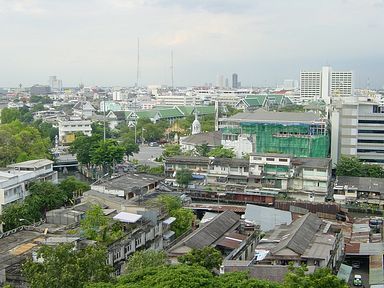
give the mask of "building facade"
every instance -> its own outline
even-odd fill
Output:
[[[364,162],[384,165],[384,107],[377,102],[370,98],[364,97],[350,97],[334,103],[333,108],[330,114],[332,126],[332,133],[331,156],[335,166],[342,155],[352,156],[356,156]]]
[[[64,145],[72,143],[75,139],[75,134],[78,133],[82,133],[87,136],[91,136],[92,134],[92,130],[91,126],[92,122],[89,120],[66,120],[64,121],[59,121],[59,126],[58,124],[59,132],[59,142]]]
[[[331,67],[327,66],[322,67],[321,71],[300,71],[300,94],[302,102],[309,102],[315,100],[323,99],[327,104],[331,104],[331,98],[338,97],[348,97],[353,95],[353,71],[333,71]]]

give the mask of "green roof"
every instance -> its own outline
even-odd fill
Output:
[[[255,106],[259,107],[263,106],[263,101],[259,98],[261,97],[256,97],[258,98],[246,98],[242,100],[246,103],[246,104],[249,108],[249,106],[253,107]]]
[[[184,117],[184,114],[177,109],[175,108],[172,108],[168,109],[164,109],[158,110],[158,111],[160,115],[160,119],[176,118],[180,118]]]
[[[199,116],[200,115],[215,114],[215,107],[213,106],[197,106],[196,105],[195,110]]]
[[[175,106],[186,116],[192,115],[194,111],[194,107],[188,106]]]
[[[139,119],[140,118],[152,118],[159,112],[156,110],[143,110],[135,112]]]

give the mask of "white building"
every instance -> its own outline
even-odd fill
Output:
[[[196,106],[201,105],[201,101],[194,95],[190,93],[182,94],[177,94],[169,93],[167,94],[157,95],[156,98],[157,102],[161,105],[176,106]]]
[[[92,122],[89,120],[68,120],[66,121],[59,121],[59,142],[62,144],[68,144],[74,141],[75,139],[75,134],[78,133],[82,133],[87,136],[91,136],[92,134],[92,130],[91,126]]]
[[[57,184],[58,179],[57,172],[53,170],[53,161],[45,159],[40,159],[38,160],[32,160],[14,164],[8,165],[6,171],[0,171],[0,215],[2,214],[2,210],[8,205],[17,201],[23,200],[28,194],[27,188],[29,183],[36,181],[50,181]],[[0,233],[2,230],[1,223],[0,225]]]
[[[332,111],[330,115],[331,119],[332,131],[331,155],[334,166],[342,155],[355,156],[366,162],[384,165],[384,108],[379,102],[367,97],[350,97],[348,98],[340,99],[334,103]]]
[[[300,95],[303,102],[307,102],[315,100],[323,99],[327,104],[331,104],[331,98],[338,97],[347,97],[353,95],[353,71],[333,71],[331,67],[327,66],[324,66],[321,71],[300,71]]]

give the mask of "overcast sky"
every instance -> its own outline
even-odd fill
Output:
[[[26,86],[38,83],[47,85],[48,75],[57,75],[65,86],[77,85],[81,82],[87,85],[110,86],[114,85],[131,86],[136,82],[137,38],[140,38],[140,84],[170,84],[171,49],[174,55],[174,85],[200,85],[206,83],[216,83],[219,74],[229,78],[235,71],[243,85],[265,85],[274,86],[286,79],[298,79],[300,70],[318,70],[324,65],[330,65],[336,70],[354,70],[356,86],[365,87],[369,78],[371,87],[383,87],[384,80],[384,0],[183,0],[0,0],[0,86],[15,86],[21,83]]]

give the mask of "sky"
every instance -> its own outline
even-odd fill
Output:
[[[221,74],[231,82],[231,75],[236,72],[243,86],[277,86],[285,79],[298,79],[300,70],[320,70],[323,65],[330,65],[336,70],[354,70],[355,86],[377,88],[384,87],[384,0],[175,0],[0,0],[0,87],[28,86],[48,83],[48,76],[55,75],[62,80],[64,86],[77,86],[80,82],[87,86],[133,86],[136,82],[138,39],[140,43],[139,85],[171,84],[171,52],[173,50],[174,86],[197,86],[206,83],[216,83]]]

